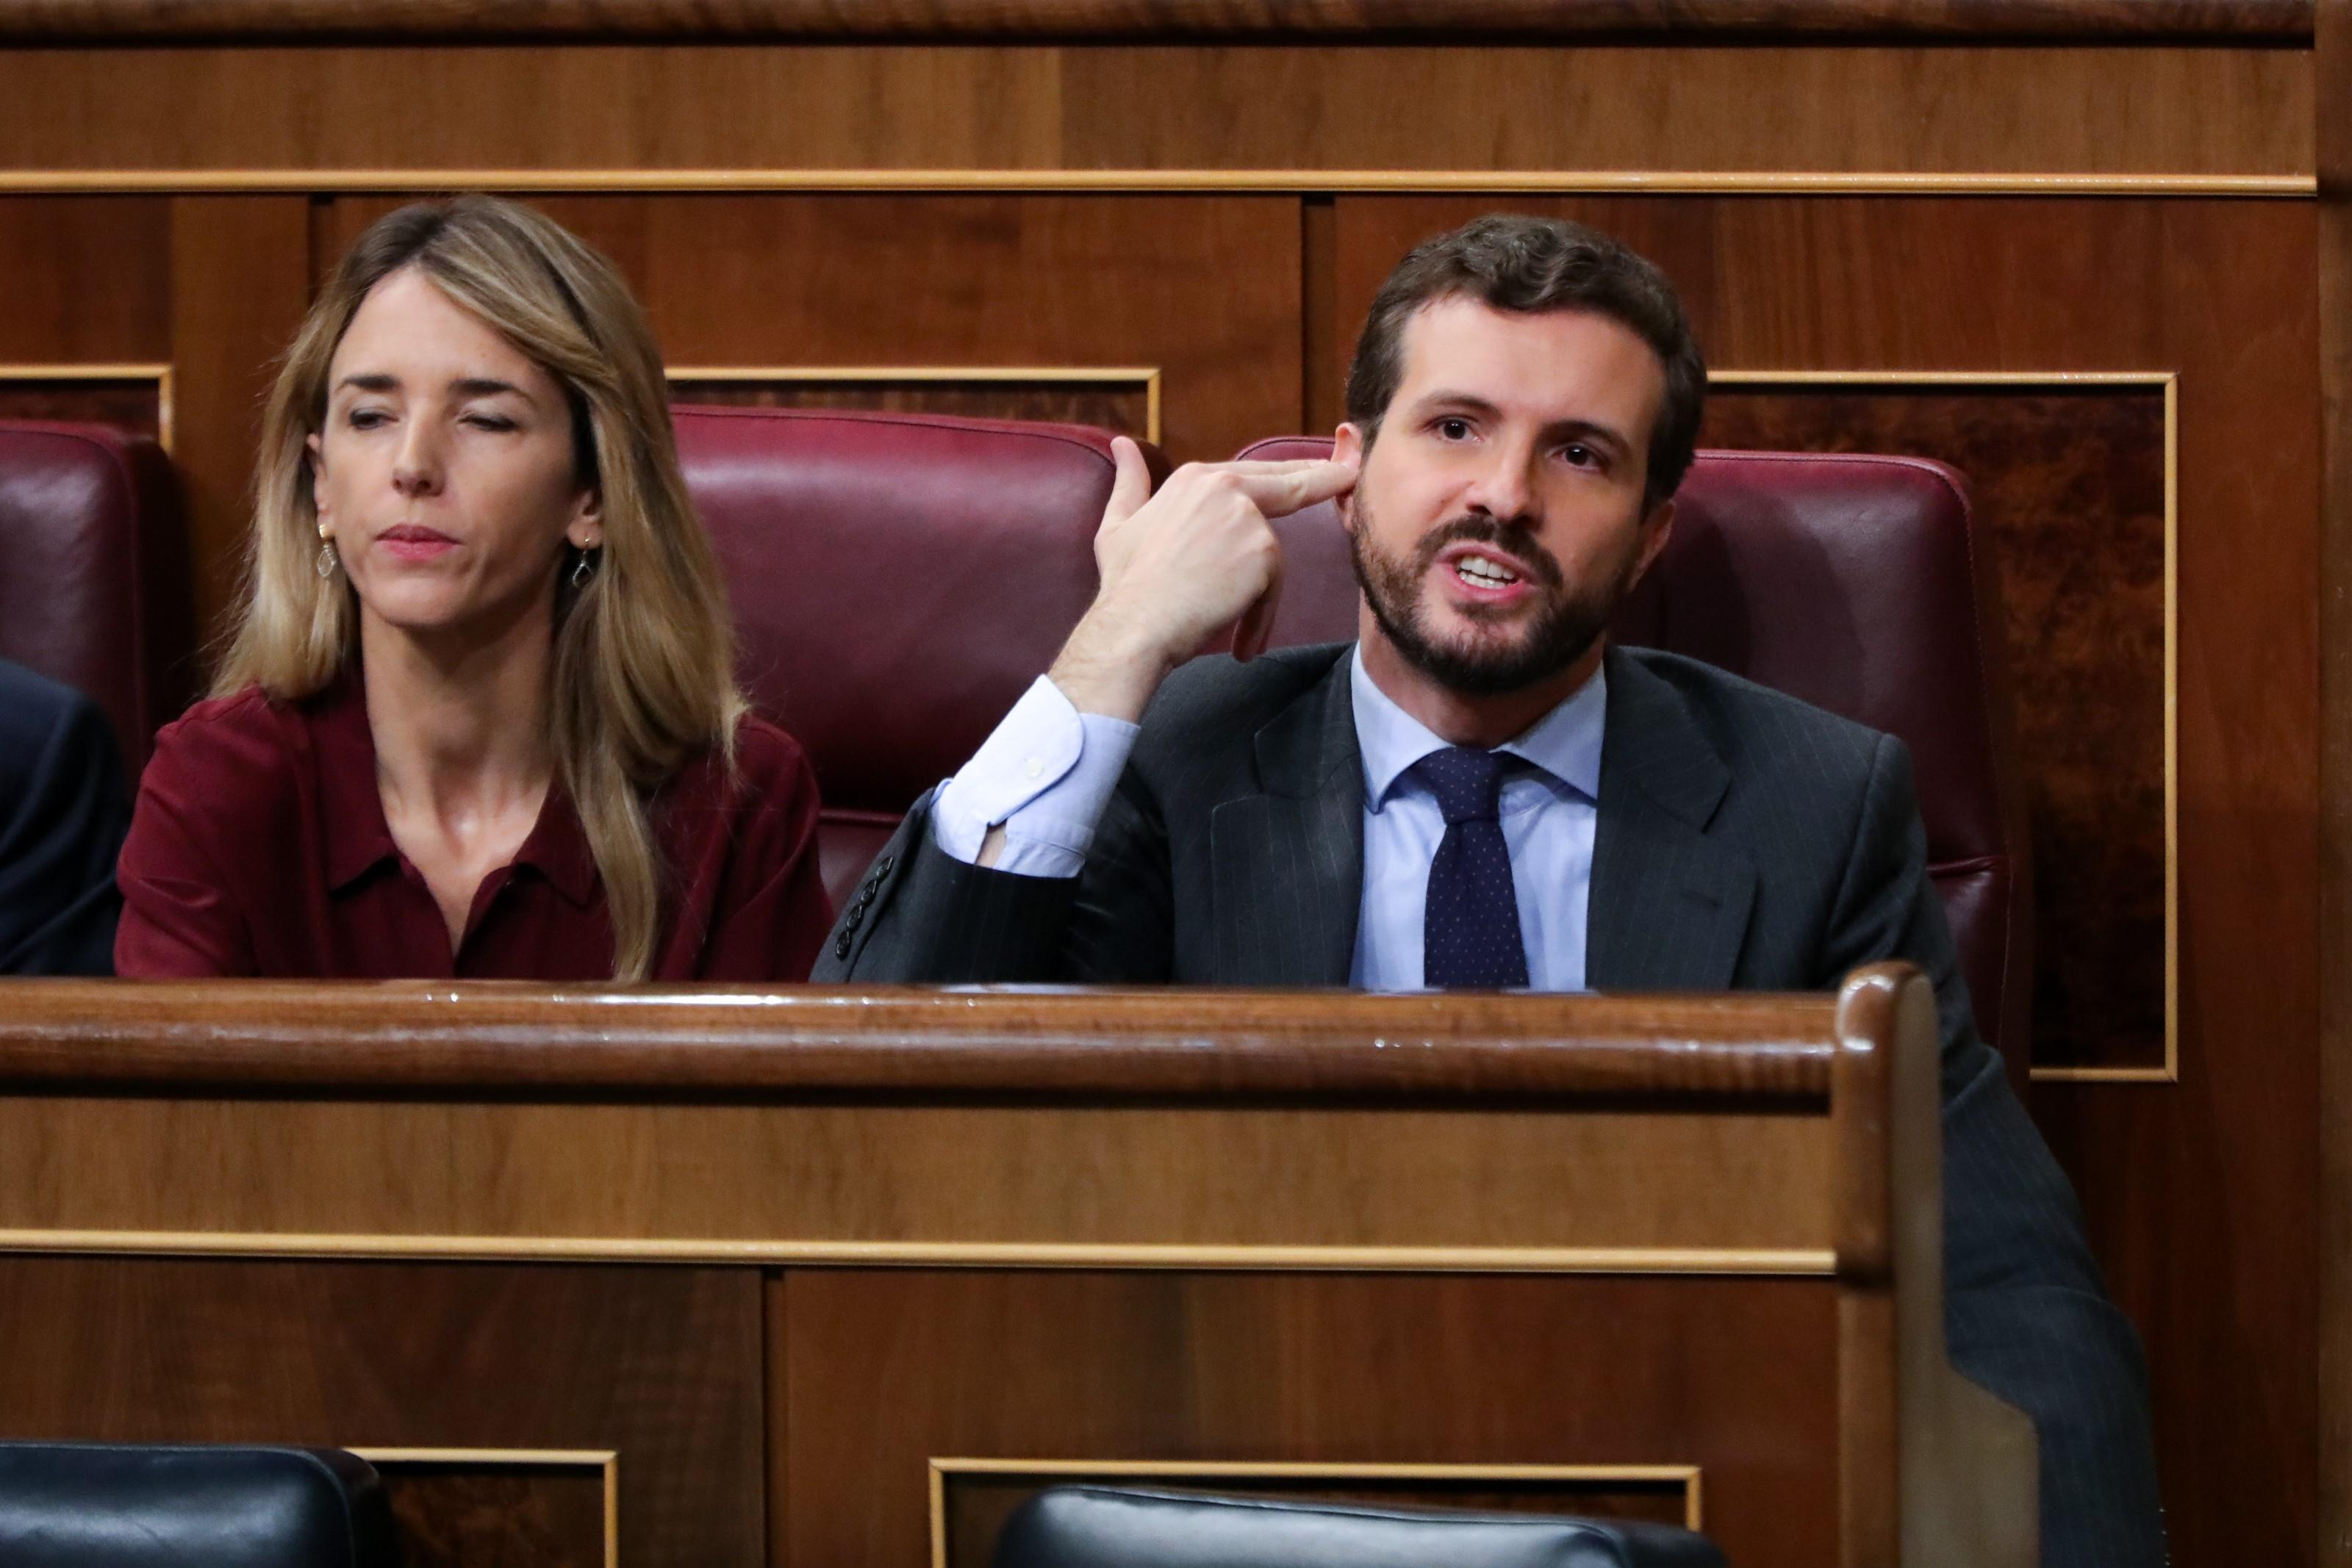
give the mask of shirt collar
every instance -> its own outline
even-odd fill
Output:
[[[1526,730],[1496,748],[1514,755],[1591,800],[1597,802],[1607,698],[1605,669],[1597,665],[1592,676]],[[1449,746],[1381,690],[1366,670],[1360,643],[1351,653],[1350,691],[1367,801],[1374,811],[1382,808],[1398,779],[1423,758]]]
[[[339,893],[388,860],[400,854],[384,816],[376,775],[376,756],[366,710],[363,679],[355,669],[299,705],[317,759],[327,885],[331,894]],[[595,893],[597,878],[593,857],[575,810],[560,786],[551,785],[534,826],[515,856],[514,864],[530,866],[573,905],[585,907]]]

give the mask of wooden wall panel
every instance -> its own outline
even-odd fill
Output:
[[[174,456],[184,486],[199,634],[215,632],[234,598],[250,519],[250,493],[260,418],[277,360],[289,342],[309,303],[309,204],[300,196],[178,197],[170,204],[171,359],[174,365]]]
[[[172,272],[169,260],[170,203],[162,197],[14,197],[0,199],[0,364],[95,364],[162,361],[169,357]]]
[[[40,49],[0,50],[0,168],[21,170],[961,170],[1976,171],[2308,175],[2312,169],[2312,57],[2305,48],[1730,47],[1204,47],[1114,45],[959,49],[905,45]]]
[[[1003,419],[1089,424],[1144,440],[1154,436],[1155,401],[1145,378],[1085,379],[950,377],[919,381],[892,378],[886,373],[837,380],[776,378],[713,379],[672,373],[670,382],[673,402],[719,406],[858,410],[968,418]]]
[[[28,1258],[0,1258],[0,1429],[16,1438],[294,1442],[375,1448],[608,1449],[619,1453],[621,1541],[625,1563],[750,1568],[764,1560],[762,1351],[759,1276],[752,1270]],[[494,1529],[466,1525],[467,1497],[446,1472],[435,1516],[461,1539],[542,1563],[579,1538],[578,1497],[544,1491]],[[496,1466],[444,1467],[481,1477]]]
[[[2311,0],[1727,0],[1696,12],[1664,0],[1341,0],[1304,10],[1280,0],[877,0],[846,10],[823,0],[82,0],[68,9],[20,6],[0,13],[0,35],[41,40],[173,38],[232,41],[256,37],[433,40],[703,37],[780,41],[850,37],[1003,41],[1039,36],[1055,38],[1293,38],[1310,33],[1339,40],[1417,41],[1440,29],[1454,37],[1538,37],[1559,47],[1592,35],[1747,38],[1764,29],[1796,37],[2034,40],[2094,38],[2309,43],[2313,26]]]
[[[2321,951],[2326,955],[2318,1040],[2322,1276],[2320,1300],[2318,1498],[2320,1563],[2326,1568],[2352,1566],[2352,0],[2319,0],[2316,48],[2333,88],[2321,100],[2317,151],[2324,181],[2319,206],[2317,267],[2322,311],[2319,343],[2325,465],[2319,581],[2322,686]]]
[[[1901,454],[1946,461],[1969,479],[1973,512],[1989,537],[2003,584],[2021,773],[2035,862],[2033,1066],[2165,1071],[2168,1062],[2167,578],[2168,408],[2160,383],[2060,390],[2043,386],[1939,385],[1906,388],[1858,383],[1717,387],[1710,396],[1702,445]]]
[[[1395,1464],[1440,1459],[1493,1464],[1701,1465],[1706,1525],[1736,1563],[1826,1562],[1832,1553],[1833,1292],[1826,1281],[1656,1281],[1593,1278],[823,1270],[788,1272],[769,1286],[772,1390],[783,1437],[772,1452],[771,1497],[793,1501],[772,1524],[783,1563],[909,1564],[923,1561],[928,1462],[939,1458]],[[1654,1329],[1657,1346],[1691,1345],[1689,1356],[1597,1355],[1580,1322],[1608,1322],[1614,1335]],[[1699,1325],[1735,1319],[1740,1336],[1708,1333]],[[1577,1486],[1557,1485],[1554,1506],[1573,1507]],[[1687,1452],[1665,1436],[1678,1425],[1696,1438]],[[1440,1407],[1456,1417],[1441,1429],[1425,1417]]]
[[[1351,50],[1330,47],[1074,51],[1064,68],[1065,158],[1073,167],[1528,170],[2132,171],[2172,173],[2294,172],[2306,166],[2308,78],[2296,51],[1682,48]]]
[[[646,302],[669,363],[689,365],[1153,368],[1161,371],[1162,444],[1176,461],[1224,457],[1251,439],[1301,419],[1299,214],[1296,200],[1269,196],[669,195],[548,197],[536,204],[612,256]],[[394,200],[373,196],[336,201],[330,219],[337,251]]]
[[[2319,96],[2319,381],[2327,479],[2322,490],[2322,560],[2319,564],[2319,657],[2322,663],[2322,831],[2319,835],[2319,949],[2326,955],[2319,1019],[2319,1103],[2322,1336],[2319,1348],[2319,1560],[2328,1568],[2352,1566],[2352,0],[2319,0],[2318,57],[2326,70],[2326,88]]]

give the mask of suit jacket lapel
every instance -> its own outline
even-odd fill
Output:
[[[1350,696],[1349,649],[1342,649],[1329,674],[1261,728],[1253,739],[1260,793],[1224,801],[1213,810],[1210,826],[1217,984],[1276,986],[1346,985],[1350,976],[1361,897],[1362,864],[1362,778]]]
[[[1595,990],[1709,990],[1727,988],[1733,978],[1756,892],[1756,868],[1748,855],[1704,831],[1731,782],[1728,769],[1671,685],[1623,650],[1613,646],[1605,653],[1609,686],[1589,910],[1586,981]]]

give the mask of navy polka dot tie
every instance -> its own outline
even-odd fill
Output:
[[[1525,988],[1529,982],[1509,857],[1497,810],[1506,756],[1475,747],[1458,747],[1428,755],[1414,766],[1419,778],[1433,791],[1447,826],[1431,866],[1424,916],[1424,984],[1429,987]]]

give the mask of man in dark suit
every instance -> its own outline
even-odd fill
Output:
[[[1360,338],[1333,461],[1181,469],[1155,497],[1129,445],[1097,541],[1101,591],[1055,663],[959,775],[917,806],[841,916],[816,977],[1644,989],[1828,988],[1861,963],[1906,957],[1933,977],[1943,1029],[1948,1336],[1956,1365],[2034,1416],[2041,1441],[2045,1563],[2153,1566],[2164,1557],[2141,1365],[2132,1330],[2105,1299],[2070,1189],[1975,1030],[1942,913],[1929,887],[1906,754],[1899,742],[1683,657],[1607,646],[1601,630],[1664,542],[1696,436],[1706,370],[1666,279],[1615,241],[1570,224],[1489,217],[1416,249],[1383,286]],[[1280,567],[1268,517],[1338,497],[1363,594],[1357,643],[1186,663],[1187,653],[1238,617],[1237,651],[1261,644]]]
[[[114,932],[121,905],[113,872],[129,822],[130,799],[111,730],[100,708],[82,694],[13,664],[0,662],[0,975],[111,975]]]

